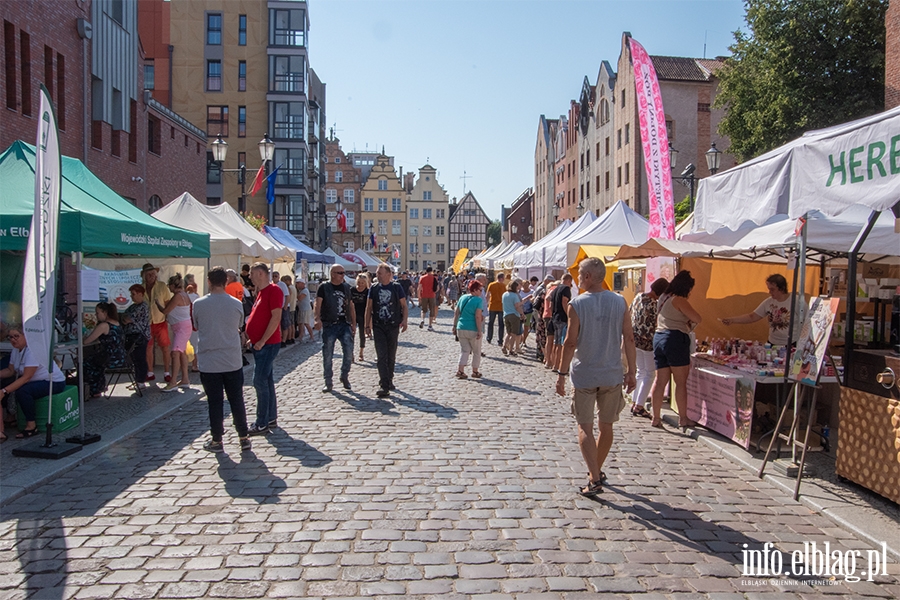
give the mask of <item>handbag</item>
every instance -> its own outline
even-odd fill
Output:
[[[458,325],[458,322],[464,308],[468,303],[472,297],[471,295],[459,308],[459,314],[454,320],[453,326],[454,338],[457,341],[459,341],[458,334],[456,333]]]

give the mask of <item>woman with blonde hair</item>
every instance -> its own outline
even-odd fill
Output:
[[[160,391],[171,392],[179,388],[188,388],[190,384],[186,348],[192,332],[191,311],[191,300],[185,291],[181,273],[177,273],[169,278],[167,284],[172,296],[165,306],[156,301],[157,308],[166,315],[166,319],[172,330],[173,338],[171,350],[172,356],[172,381]],[[177,382],[179,371],[181,372],[181,379]]]
[[[359,335],[359,349],[358,362],[364,361],[364,350],[366,342],[366,336],[365,327],[359,325],[360,316],[366,314],[366,306],[369,294],[370,287],[369,277],[367,273],[360,273],[356,279],[356,286],[351,289],[351,300],[354,305],[357,317],[357,328]]]

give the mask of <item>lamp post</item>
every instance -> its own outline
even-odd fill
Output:
[[[221,164],[226,160],[228,145],[219,133],[216,139],[211,144],[211,148],[214,160],[220,164],[220,170],[222,173],[239,173],[239,178],[241,185],[241,197],[239,203],[239,212],[246,212],[246,165],[242,164],[236,169],[222,169]],[[268,175],[268,161],[271,160],[274,150],[274,143],[269,140],[267,133],[264,138],[259,144],[260,156],[263,161],[266,165],[266,172]],[[268,222],[272,224],[271,217]]]
[[[689,163],[678,177],[673,176],[672,179],[689,186],[689,208],[692,213],[694,209],[694,197],[695,183],[697,178],[695,175],[696,168],[693,163]],[[715,143],[712,143],[710,148],[705,154],[708,168],[711,174],[715,174],[719,170],[722,152],[716,148]],[[670,167],[674,170],[676,164],[678,152],[670,142],[669,145]]]
[[[263,138],[258,144],[261,159],[264,165],[264,172],[267,178],[269,174],[269,163],[274,159],[275,143],[271,141],[267,133],[265,133]],[[275,208],[274,201],[269,205],[267,199],[267,220],[270,225],[274,225]]]

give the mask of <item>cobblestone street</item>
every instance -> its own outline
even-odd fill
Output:
[[[213,455],[200,448],[208,436],[207,404],[199,400],[4,507],[0,527],[0,598],[275,598],[328,597],[657,598],[822,598],[900,597],[897,562],[888,558],[888,574],[852,583],[838,577],[742,577],[743,550],[762,550],[767,541],[784,555],[784,568],[791,568],[790,553],[810,541],[835,551],[859,550],[855,573],[865,570],[870,546],[677,429],[657,430],[624,411],[606,470],[610,480],[598,502],[575,493],[587,478],[567,400],[553,394],[554,377],[530,357],[504,357],[494,341],[482,363],[483,380],[453,378],[459,348],[450,333],[450,311],[442,311],[435,333],[418,328],[418,312],[400,341],[395,392],[387,399],[376,399],[375,345],[368,343],[365,362],[352,365],[352,390],[323,394],[319,343],[283,348],[275,364],[280,428],[266,437],[253,437],[253,451],[241,454],[228,417],[224,454]],[[255,396],[248,377],[245,392],[250,416],[255,411]]]

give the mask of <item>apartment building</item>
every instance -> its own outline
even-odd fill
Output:
[[[225,163],[220,165],[208,155],[206,198],[209,204],[227,202],[240,211],[247,210],[267,216],[269,222],[317,245],[324,231],[324,208],[318,184],[321,151],[316,142],[324,137],[325,109],[325,88],[308,65],[309,18],[307,1],[299,0],[229,0],[192,0],[188,2],[165,2],[161,0],[142,0],[141,7],[164,4],[155,11],[154,23],[160,38],[168,32],[169,46],[155,45],[145,59],[145,67],[163,87],[158,93],[189,120],[203,125],[210,140],[219,136],[229,145]],[[244,195],[261,164],[267,174],[277,167],[274,203],[268,204],[264,192],[252,197]],[[267,138],[275,143],[273,158],[263,165],[260,145]],[[246,181],[241,181],[240,168],[246,166]]]
[[[535,195],[534,188],[528,188],[515,200],[504,216],[504,230],[508,233],[507,241],[513,243],[518,241],[525,245],[532,243],[535,239],[534,234],[533,219]]]
[[[613,142],[615,131],[613,116],[614,93],[616,86],[616,75],[608,61],[603,60],[601,64],[595,86],[594,114],[591,120],[593,159],[591,169],[593,180],[592,192],[585,202],[585,207],[597,216],[601,215],[617,201],[612,183],[615,164],[613,149]]]
[[[361,192],[363,180],[360,170],[353,166],[352,162],[341,148],[339,139],[332,136],[323,142],[325,154],[323,163],[325,178],[324,186],[326,225],[329,231],[329,245],[337,253],[351,252],[364,245],[364,236],[361,217]],[[346,217],[346,232],[342,232],[336,216],[343,210]]]
[[[449,207],[449,256],[454,258],[460,249],[465,248],[469,250],[468,256],[472,257],[487,248],[487,230],[490,220],[472,192],[467,192],[459,202],[453,201]]]
[[[412,270],[420,270],[430,266],[437,270],[445,270],[451,263],[452,257],[449,248],[449,196],[444,188],[438,182],[436,169],[427,163],[419,169],[418,178],[406,197],[407,213],[407,250],[406,259],[402,263]]]
[[[389,157],[382,154],[376,157],[360,192],[362,200],[361,218],[365,237],[363,248],[382,260],[397,265],[403,264],[404,258],[403,254],[407,247],[406,224],[405,191]],[[371,243],[374,234],[376,243]]]
[[[550,224],[555,222],[553,207],[556,201],[555,183],[556,179],[555,168],[555,142],[557,133],[558,119],[548,119],[541,114],[539,122],[534,160],[535,177],[534,190],[533,215],[534,239],[539,239],[554,228]]]

